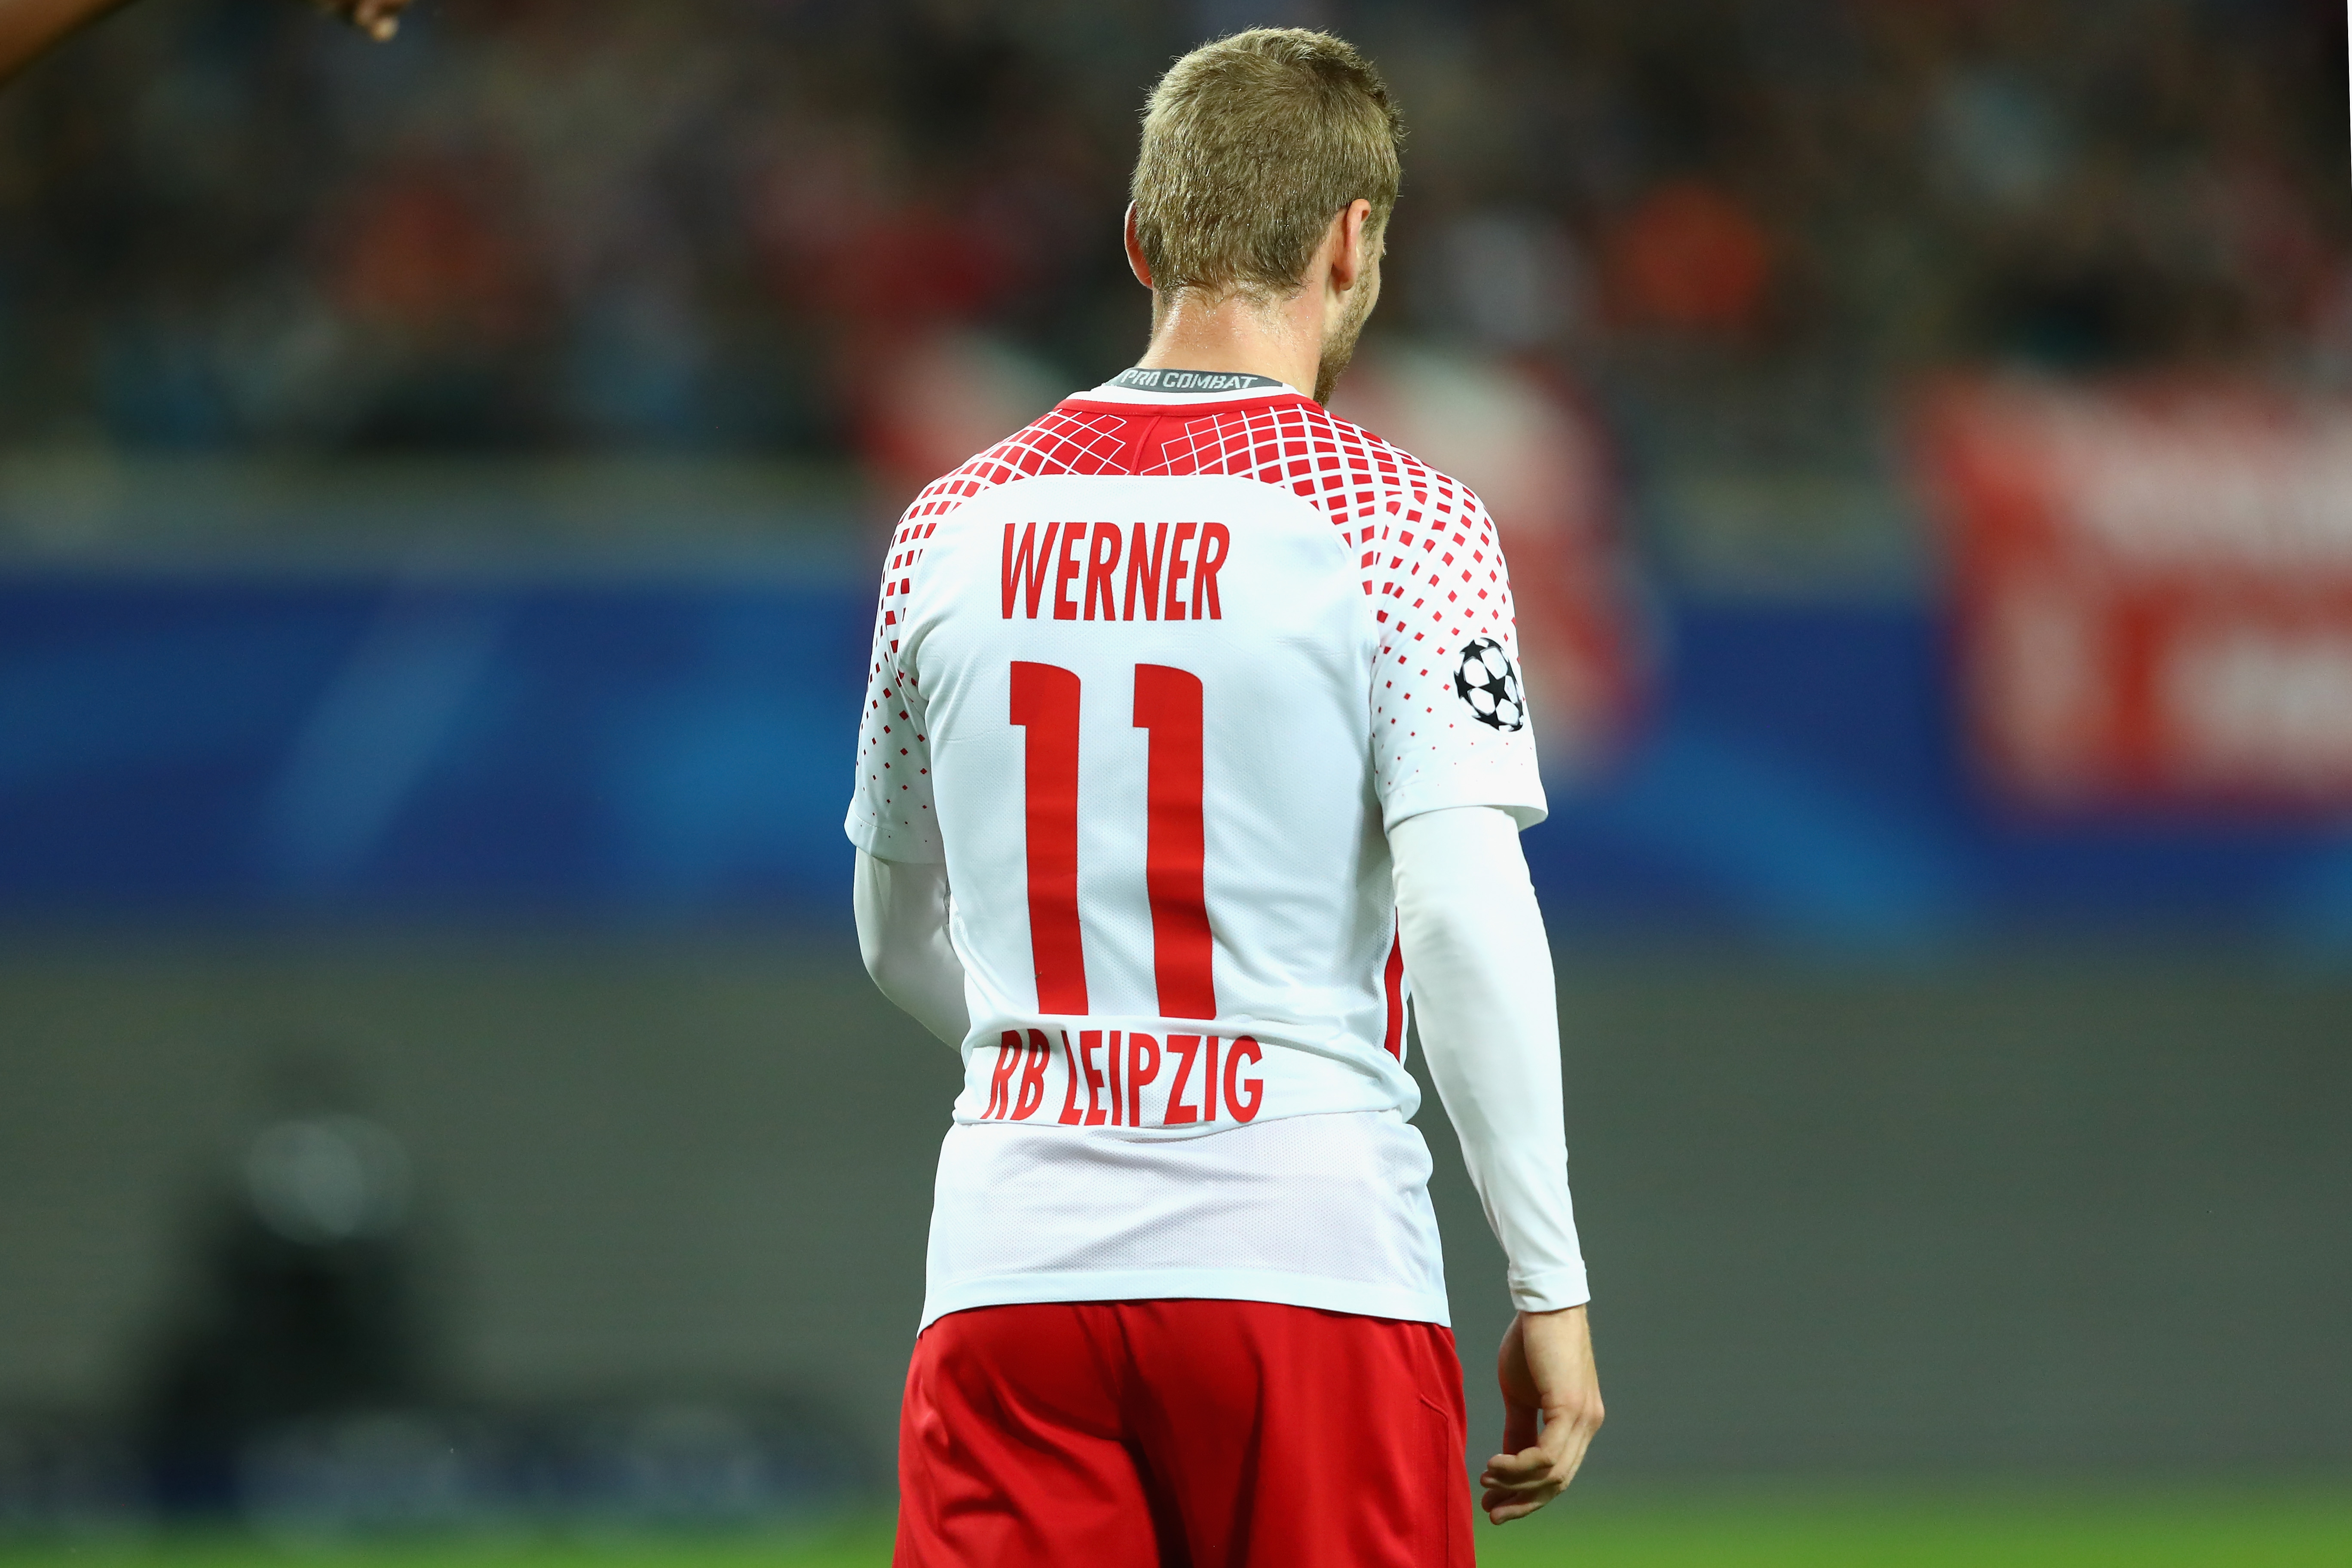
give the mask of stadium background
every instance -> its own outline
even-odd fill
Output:
[[[1572,1149],[1612,1415],[1573,1510],[1622,1561],[1731,1561],[1780,1527],[1760,1496],[1819,1497],[1865,1560],[2031,1554],[2082,1522],[1971,1538],[1968,1500],[2032,1487],[2033,1505],[2221,1488],[2218,1516],[2116,1511],[2141,1561],[2242,1561],[2342,1530],[2352,1414],[2352,617],[2340,554],[2352,498],[2329,468],[2352,402],[2352,256],[2343,19],[2316,0],[1465,5],[430,3],[383,48],[261,0],[149,0],[0,90],[0,1552],[120,1536],[128,1521],[244,1519],[289,1540],[388,1529],[777,1527],[874,1506],[920,1282],[922,1225],[952,1064],[865,983],[848,926],[842,809],[880,540],[916,481],[1136,357],[1146,313],[1115,243],[1136,103],[1164,62],[1204,36],[1271,19],[1334,26],[1381,60],[1414,127],[1382,310],[1341,408],[1459,470],[1494,501],[1519,573],[1555,809],[1526,842],[1559,945]],[[2217,503],[2181,602],[2222,562],[2303,661],[2243,664],[2226,711],[2276,722],[2044,752],[1986,605],[2021,581],[2090,626],[2122,573],[2004,555],[1997,490],[2052,487],[2030,432],[2115,415],[2109,467],[2205,452],[2218,496],[2275,492],[2311,548],[2280,570]],[[1433,1096],[1425,1113],[1477,1435],[1490,1432],[1500,1269]],[[2135,701],[2163,633],[2089,675],[2088,708]],[[1686,1557],[1642,1555],[1643,1507],[1684,1521]]]

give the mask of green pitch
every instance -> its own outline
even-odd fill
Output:
[[[2342,1568],[2352,1562],[2352,1482],[2339,1488],[2250,1492],[1958,1493],[1596,1494],[1505,1530],[1478,1527],[1479,1563],[1488,1568],[1576,1563],[1580,1568]],[[105,1537],[0,1544],[0,1568],[261,1568],[314,1563],[342,1568],[879,1568],[889,1560],[887,1522],[874,1519],[760,1537],[502,1537],[334,1544],[315,1550],[236,1537],[140,1540]]]

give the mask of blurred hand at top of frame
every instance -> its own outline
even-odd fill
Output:
[[[311,0],[311,4],[322,11],[343,18],[379,42],[390,40],[397,31],[401,15],[412,5],[412,0]]]
[[[121,6],[126,0],[0,0],[0,82],[4,82],[68,35]],[[400,16],[412,0],[310,0],[318,9],[342,17],[377,41],[388,40],[396,32]]]
[[[1481,1506],[1497,1525],[1531,1514],[1561,1493],[1572,1479],[1604,1415],[1584,1306],[1552,1311],[1517,1313],[1498,1352],[1497,1373],[1506,1409],[1504,1452],[1491,1458],[1481,1476]]]

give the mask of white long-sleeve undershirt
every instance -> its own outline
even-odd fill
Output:
[[[853,903],[861,954],[866,970],[885,996],[949,1046],[960,1050],[969,1029],[964,970],[949,937],[950,889],[945,864],[887,861],[858,849],[856,854]]]
[[[1568,1184],[1557,1005],[1549,948],[1512,816],[1498,807],[1449,808],[1412,816],[1389,829],[1402,948],[1423,1048],[1490,1226],[1506,1252],[1512,1304],[1520,1310],[1549,1310],[1582,1304],[1589,1294]]]

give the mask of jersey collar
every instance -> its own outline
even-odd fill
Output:
[[[1305,395],[1287,384],[1273,378],[1244,373],[1192,371],[1169,368],[1150,369],[1137,367],[1127,371],[1087,393],[1080,394],[1076,401],[1152,405],[1217,404]]]

